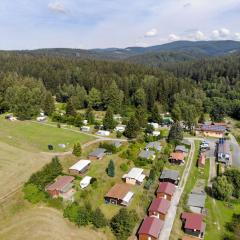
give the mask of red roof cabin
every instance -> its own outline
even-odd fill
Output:
[[[170,207],[170,201],[167,200],[163,198],[157,198],[153,200],[148,210],[149,216],[154,216],[164,221]]]
[[[74,177],[70,176],[59,176],[55,181],[55,182],[47,186],[45,189],[52,198],[62,197],[64,199],[69,200],[73,200],[73,196],[75,192],[75,190],[71,187],[73,187],[73,183]]]
[[[206,225],[203,221],[203,215],[194,213],[190,213],[184,212],[186,213],[182,213],[181,218],[183,222],[183,228],[185,232],[186,233],[193,236],[201,238],[203,238],[205,231]]]
[[[198,159],[198,167],[200,168],[204,168],[206,160],[205,156],[203,155],[205,154],[200,154],[199,158]]]
[[[164,222],[161,220],[155,217],[146,217],[142,223],[140,228],[138,232],[138,239],[141,240],[156,240],[159,238],[163,225]]]
[[[182,152],[174,152],[170,154],[169,161],[174,164],[179,164],[177,165],[183,164],[185,163],[184,158],[184,153]]]
[[[157,190],[157,198],[163,198],[169,200],[167,201],[171,201],[175,191],[176,190],[176,186],[173,184],[169,182],[161,182]]]

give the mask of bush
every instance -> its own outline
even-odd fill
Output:
[[[37,189],[44,191],[47,184],[51,183],[56,177],[62,174],[62,167],[59,161],[58,157],[54,157],[51,162],[43,167],[42,170],[39,171],[31,175],[30,179],[28,180],[27,184],[33,184],[39,188]]]
[[[107,220],[102,212],[98,207],[94,212],[93,212],[91,221],[93,225],[97,228],[101,228],[106,226],[108,224]]]
[[[108,151],[106,152],[112,153],[116,153],[117,151],[117,149],[115,145],[107,143],[100,143],[99,147],[102,148],[106,149]]]
[[[226,177],[227,176],[220,176],[215,179],[212,185],[212,190],[214,197],[220,200],[228,200],[232,195],[233,191],[233,187],[231,183],[229,183]]]
[[[123,163],[120,165],[120,169],[124,172],[127,172],[129,168],[127,164]]]
[[[116,137],[119,138],[121,138],[123,134],[119,131],[116,132]]]
[[[34,204],[35,204],[39,202],[44,201],[46,200],[46,196],[44,192],[40,191],[36,185],[32,184],[26,184],[23,189],[24,197],[25,199]]]
[[[74,145],[72,154],[78,157],[80,157],[82,153],[82,151],[81,144],[79,143],[78,143],[74,144]]]
[[[144,185],[144,188],[148,190],[149,190],[152,184],[153,184],[153,180],[149,178]]]
[[[138,218],[137,213],[133,210],[128,211],[126,208],[121,208],[123,209],[120,209],[119,213],[114,216],[111,220],[110,222],[110,226],[112,231],[116,237],[117,240],[127,240],[128,238],[131,234],[135,225],[138,220]]]

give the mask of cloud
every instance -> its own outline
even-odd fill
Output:
[[[157,36],[158,32],[156,28],[154,28],[146,32],[144,36],[147,37],[153,37]]]
[[[64,4],[58,1],[54,2],[50,2],[48,5],[48,9],[54,12],[60,13],[64,13],[65,15],[66,11]]]
[[[174,34],[170,34],[168,37],[168,40],[171,41],[176,41],[180,40],[180,37],[178,35]]]
[[[240,32],[236,33],[234,35],[234,39],[240,41]]]
[[[222,29],[212,31],[212,38],[217,39],[217,40],[229,38],[231,34],[231,31],[229,29],[225,28],[220,28]]]
[[[189,3],[185,3],[183,6],[184,8],[188,8],[192,6],[192,4],[188,2]]]
[[[201,40],[205,40],[206,38],[205,34],[204,33],[200,31],[196,31],[194,35],[193,36],[194,40],[200,41]]]

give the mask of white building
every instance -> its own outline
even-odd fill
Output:
[[[81,160],[79,161],[69,168],[69,172],[72,174],[81,174],[87,171],[91,163],[91,161],[89,160]]]
[[[157,136],[155,137],[160,136],[161,132],[160,134],[160,131],[153,131],[152,134],[152,136]]]
[[[103,130],[99,130],[99,131],[95,133],[98,135],[105,136],[109,136],[110,135],[110,131]]]
[[[39,122],[45,121],[47,118],[46,116],[39,116],[41,117],[37,117],[36,120]]]
[[[126,125],[118,125],[117,127],[116,125],[115,131],[118,132],[124,132],[126,128]]]
[[[81,131],[85,132],[89,132],[90,131],[90,127],[88,126],[82,126],[81,129]]]
[[[128,184],[137,185],[135,184],[140,184],[144,181],[145,177],[145,175],[143,173],[143,169],[139,168],[135,168],[135,167],[131,169],[128,174],[123,175],[123,177],[121,178],[125,179],[126,183]]]
[[[87,187],[91,182],[92,177],[88,176],[85,176],[80,182],[80,187],[83,189]]]

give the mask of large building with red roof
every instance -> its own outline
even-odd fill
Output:
[[[159,185],[158,189],[157,190],[157,198],[163,198],[168,200],[171,201],[175,191],[176,190],[176,186],[173,184],[169,182],[161,182]]]
[[[165,220],[165,218],[167,214],[170,207],[170,201],[167,200],[163,198],[157,198],[153,200],[148,210],[149,216],[157,216],[155,217],[162,219],[160,220]]]
[[[203,215],[194,213],[192,213],[184,212],[186,213],[182,213],[181,218],[183,222],[183,228],[185,232],[186,233],[193,236],[201,238],[203,238],[205,231],[206,225],[203,221]]]
[[[159,238],[163,225],[164,222],[161,220],[155,217],[146,217],[143,221],[139,229],[138,234],[138,239],[141,240],[146,240],[150,239],[152,240],[156,240]]]
[[[55,182],[47,186],[45,189],[51,197],[55,198],[60,197],[67,200],[72,200],[73,202],[73,195],[75,194],[75,190],[73,188],[73,183],[74,177],[70,176],[59,176],[55,181]]]

